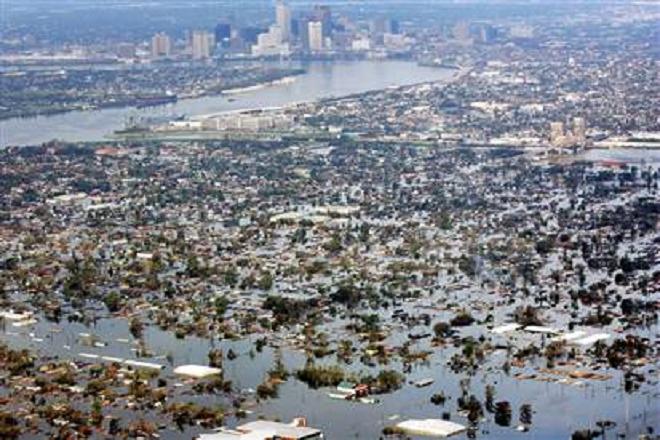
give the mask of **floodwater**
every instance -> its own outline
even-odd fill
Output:
[[[581,386],[516,379],[501,370],[506,354],[501,350],[487,356],[487,361],[471,380],[470,391],[483,401],[486,384],[493,384],[496,389],[495,401],[510,401],[513,414],[511,427],[501,427],[488,420],[481,423],[477,438],[545,440],[567,439],[574,430],[588,428],[595,429],[598,420],[613,420],[618,426],[605,438],[615,438],[615,433],[627,433],[628,438],[635,438],[649,426],[660,428],[660,417],[657,411],[658,392],[651,383],[632,394],[623,393],[621,373],[607,369],[613,378],[605,382],[585,381]],[[287,421],[296,416],[306,416],[310,425],[323,430],[327,439],[336,440],[361,439],[379,439],[383,427],[410,418],[440,418],[443,412],[450,412],[453,421],[467,425],[466,419],[456,415],[456,399],[460,394],[459,381],[466,375],[453,373],[446,365],[456,348],[435,349],[428,363],[416,365],[406,378],[408,382],[430,377],[436,381],[430,387],[417,388],[407,382],[400,391],[378,397],[382,401],[375,405],[333,400],[327,396],[328,390],[312,390],[292,376],[279,390],[279,398],[262,403],[249,418],[261,415]],[[170,113],[203,114],[232,110],[276,106],[334,96],[339,96],[387,87],[430,81],[448,81],[455,72],[418,66],[412,63],[396,61],[361,61],[340,63],[314,63],[307,65],[308,72],[290,83],[232,96],[234,102],[223,96],[185,100],[171,106],[145,111],[154,114]],[[119,318],[101,318],[91,328],[78,323],[53,323],[42,320],[32,328],[15,328],[9,325],[0,338],[13,346],[31,348],[43,354],[55,354],[64,358],[84,360],[78,357],[80,352],[134,359],[133,345],[117,341],[122,338],[132,340],[126,320]],[[183,340],[150,325],[145,331],[145,344],[155,355],[144,360],[166,365],[163,375],[172,375],[172,366],[191,363],[208,364],[207,354],[212,345],[226,351],[231,347],[239,356],[234,361],[224,360],[225,377],[238,389],[257,388],[273,364],[275,350],[267,347],[260,353],[253,353],[253,340],[217,341],[190,336]],[[99,140],[122,125],[125,118],[134,113],[136,109],[108,109],[0,122],[2,144],[35,144],[56,138],[73,141]],[[658,151],[614,151],[592,150],[583,155],[589,160],[618,159],[637,163],[660,162]],[[531,432],[522,433],[516,431],[520,405],[531,404],[534,411]],[[300,368],[305,364],[305,355],[299,351],[283,348],[283,359],[290,372]],[[102,348],[83,347],[78,344],[79,333],[91,333],[102,337],[109,345]],[[389,368],[402,371],[399,362],[372,368],[355,361],[347,370],[367,373]],[[441,391],[449,398],[443,407],[430,404],[430,396]],[[163,439],[182,439],[191,437],[174,431],[162,432]],[[325,329],[335,338],[341,338],[340,326],[336,323]],[[399,330],[394,337],[400,344],[406,333],[421,329]],[[416,349],[429,349],[429,339],[417,343]],[[488,333],[484,328],[474,326],[469,333]],[[333,355],[317,362],[336,363]],[[415,304],[406,304],[405,309],[414,312]],[[447,319],[441,312],[435,318]],[[383,323],[391,319],[384,314]]]
[[[485,363],[471,380],[470,391],[483,402],[487,383],[496,387],[495,401],[504,400],[511,402],[512,418],[510,427],[502,427],[485,420],[481,423],[477,438],[551,440],[568,438],[574,430],[587,428],[596,429],[596,421],[613,420],[617,425],[607,438],[614,438],[616,433],[627,433],[630,438],[636,438],[649,426],[659,428],[660,420],[657,410],[657,391],[652,384],[646,384],[637,392],[627,395],[623,390],[622,374],[615,370],[599,371],[613,375],[608,381],[583,381],[582,386],[517,379],[501,370],[507,356],[503,349],[486,356]],[[305,416],[310,425],[323,430],[327,439],[378,439],[384,427],[409,418],[441,418],[443,412],[451,412],[451,420],[467,425],[467,420],[457,414],[457,397],[461,395],[459,382],[467,375],[453,373],[446,363],[457,350],[450,346],[440,349],[430,347],[429,338],[415,344],[415,350],[432,349],[433,354],[428,362],[414,365],[402,389],[393,393],[379,396],[380,402],[374,405],[330,399],[327,394],[331,389],[312,390],[292,376],[280,386],[278,398],[264,402],[256,407],[248,420],[262,415],[287,421],[297,416]],[[221,341],[191,336],[181,339],[154,326],[147,326],[144,333],[144,343],[154,356],[140,360],[166,365],[163,376],[172,377],[173,366],[192,363],[207,365],[209,348],[220,348],[226,353],[230,348],[239,355],[237,359],[224,361],[224,379],[231,380],[235,389],[254,389],[263,381],[275,358],[275,349],[266,346],[260,354],[254,350],[254,338],[232,341]],[[78,353],[89,353],[135,359],[134,344],[116,341],[123,338],[133,341],[126,319],[105,317],[89,327],[79,323],[62,322],[57,324],[42,320],[32,328],[16,328],[9,326],[0,336],[12,346],[30,348],[44,354],[85,361]],[[397,361],[375,367],[365,366],[356,358],[353,364],[341,366],[348,372],[377,374],[382,368],[402,371],[402,365]],[[282,348],[282,358],[288,370],[294,372],[305,365],[305,353],[291,348]],[[531,431],[526,433],[516,431],[521,404],[531,404],[534,411]],[[108,343],[105,348],[79,346],[80,333],[92,333]],[[401,343],[409,332],[425,330],[425,326],[411,329],[395,329],[388,341]],[[331,338],[341,339],[344,334],[339,320],[325,327]],[[163,439],[184,439],[199,430],[183,434],[173,429],[161,432]],[[444,406],[434,406],[429,397],[442,391],[448,398]],[[475,325],[461,332],[465,334],[490,334],[483,325]],[[423,388],[414,387],[411,382],[430,377],[436,381],[433,385]],[[541,335],[528,335],[517,336],[519,342],[541,342]],[[407,302],[401,306],[407,311],[419,313],[419,302]],[[225,401],[222,396],[204,398],[204,403],[222,405]],[[335,355],[329,355],[316,363],[336,364]],[[471,296],[468,291],[455,291],[452,297]],[[434,312],[434,318],[446,319],[445,312]],[[422,300],[424,304],[435,303],[435,297]],[[493,342],[502,342],[504,336],[496,336]],[[545,360],[541,357],[537,366],[544,367]],[[524,368],[525,373],[534,373],[534,368]],[[381,317],[389,316],[390,312],[380,311]],[[236,424],[237,420],[227,419],[228,425]],[[41,342],[34,341],[33,337],[44,338]],[[465,433],[454,438],[466,439]],[[168,354],[172,363],[165,359]]]

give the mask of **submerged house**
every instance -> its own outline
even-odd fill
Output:
[[[215,433],[206,434],[202,434],[197,438],[200,440],[318,440],[323,439],[323,434],[320,430],[306,426],[306,422],[304,418],[298,418],[293,420],[290,424],[261,420],[250,422],[233,429],[223,429]]]

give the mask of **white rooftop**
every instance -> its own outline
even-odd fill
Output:
[[[465,431],[466,427],[457,423],[452,422],[439,419],[424,419],[420,420],[409,420],[401,422],[396,425],[399,428],[410,434],[427,436],[442,437],[447,437]]]
[[[206,434],[202,434],[197,438],[200,440],[266,440],[274,438],[282,438],[294,440],[318,439],[322,439],[322,432],[316,429],[303,426],[296,426],[296,421],[290,424],[268,421],[259,420],[244,424],[232,430],[224,430],[214,433]]]
[[[174,373],[178,375],[186,376],[198,379],[220,374],[222,370],[218,368],[200,365],[183,365],[175,368]]]

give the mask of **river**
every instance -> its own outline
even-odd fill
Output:
[[[281,84],[230,96],[216,96],[182,100],[172,105],[140,110],[133,108],[115,108],[90,111],[78,111],[55,115],[29,118],[16,118],[0,122],[0,146],[19,145],[35,145],[55,139],[70,141],[97,141],[123,126],[126,119],[132,115],[153,115],[176,114],[197,115],[236,110],[281,106],[297,102],[314,100],[330,97],[336,97],[394,86],[399,86],[431,81],[448,81],[455,74],[455,70],[420,66],[413,62],[385,60],[381,61],[362,61],[295,63],[282,63],[287,67],[304,67],[307,73],[299,76],[291,83]]]

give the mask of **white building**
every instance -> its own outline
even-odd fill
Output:
[[[351,48],[354,51],[369,51],[371,48],[371,40],[368,38],[363,36],[357,38],[352,41]]]
[[[573,120],[573,135],[576,142],[580,143],[584,143],[586,139],[586,122],[584,118],[580,117],[575,117]]]
[[[383,42],[384,46],[388,49],[395,50],[403,50],[409,48],[410,44],[410,40],[403,34],[399,34],[385,33],[383,36]]]
[[[232,430],[224,429],[219,432],[211,434],[201,434],[198,440],[265,440],[276,439],[299,440],[319,440],[323,439],[323,435],[321,431],[317,429],[307,427],[304,419],[296,419],[290,424],[260,420],[244,424]]]
[[[202,125],[201,129],[215,131],[232,131],[237,130],[250,131],[254,132],[268,130],[285,130],[289,129],[293,126],[294,120],[291,116],[283,114],[256,114],[247,113],[243,114],[230,114],[204,119]]]
[[[323,27],[322,22],[318,21],[310,21],[308,24],[309,47],[312,52],[318,52],[322,51],[324,46],[323,43],[324,39],[323,34]]]
[[[283,42],[282,30],[279,25],[272,25],[268,32],[260,34],[257,40],[257,44],[252,46],[252,54],[255,56],[285,56],[289,55],[289,44]]]
[[[565,142],[564,124],[561,122],[552,122],[550,125],[550,143],[554,146],[560,146]]]
[[[276,6],[276,23],[279,27],[281,31],[281,35],[282,39],[280,42],[285,42],[289,41],[291,32],[291,12],[289,7],[283,1],[279,1]]]

